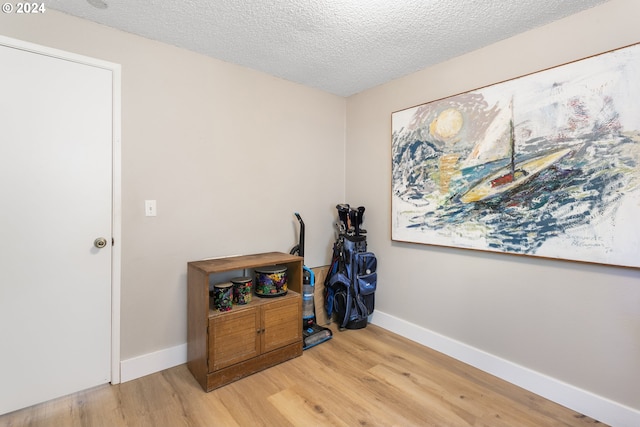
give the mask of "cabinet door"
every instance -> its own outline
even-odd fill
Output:
[[[258,306],[235,311],[227,312],[222,315],[216,316],[209,319],[209,372],[213,371],[256,357],[260,352],[260,311]]]
[[[262,341],[262,349],[263,353],[268,352],[298,341],[302,340],[301,302],[300,297],[294,298],[287,298],[280,301],[274,301],[270,304],[264,306],[262,312],[262,322],[263,328]]]

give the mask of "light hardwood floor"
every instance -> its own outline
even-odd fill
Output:
[[[459,427],[466,426],[519,427],[604,425],[469,366],[373,325],[368,325],[365,329],[334,332],[334,338],[304,352],[302,356],[208,393],[204,392],[184,365],[115,386],[106,385],[12,413],[0,417],[0,426],[168,426],[278,426],[436,426]]]

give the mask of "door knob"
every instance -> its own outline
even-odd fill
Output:
[[[105,247],[107,245],[107,241],[105,238],[101,237],[94,239],[94,245],[95,247],[100,249]]]

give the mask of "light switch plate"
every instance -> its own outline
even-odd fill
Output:
[[[157,216],[157,209],[156,200],[145,200],[145,215],[149,217],[153,217]]]

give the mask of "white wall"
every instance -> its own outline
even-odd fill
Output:
[[[640,412],[640,270],[613,267],[394,242],[390,241],[391,131],[391,112],[488,85],[640,41],[640,28],[637,24],[640,3],[635,0],[612,0],[600,6],[350,97],[347,106],[347,202],[366,206],[365,226],[369,231],[369,247],[379,257],[379,286],[375,301],[379,312],[461,344],[529,369]]]
[[[244,68],[69,16],[49,9],[44,15],[0,15],[0,33],[6,36],[122,64],[122,326],[121,353],[123,361],[164,349],[182,347],[186,342],[186,265],[188,261],[209,257],[275,251],[288,252],[298,242],[298,223],[293,214],[300,211],[306,225],[306,263],[310,266],[328,265],[333,237],[334,207],[344,199],[345,99]],[[158,217],[144,217],[144,199],[157,199]]]

